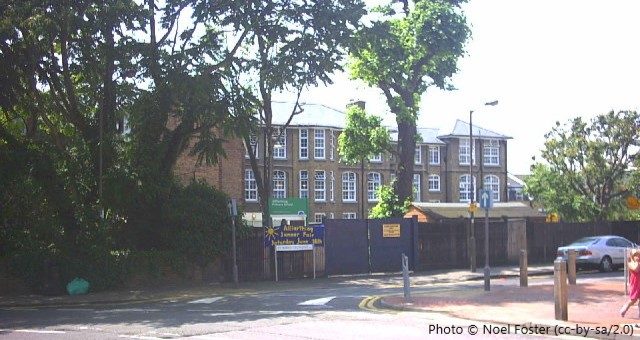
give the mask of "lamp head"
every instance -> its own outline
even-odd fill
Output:
[[[489,102],[485,103],[486,106],[496,106],[498,104],[498,100],[496,100]]]

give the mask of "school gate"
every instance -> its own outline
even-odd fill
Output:
[[[395,218],[387,219],[365,220],[325,220],[325,269],[327,275],[358,274],[373,272],[401,272],[401,254],[408,256],[411,269],[415,267],[414,244],[414,234],[417,222],[413,219]]]

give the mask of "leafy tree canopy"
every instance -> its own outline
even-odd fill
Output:
[[[457,70],[457,61],[464,53],[464,46],[470,34],[465,18],[461,12],[460,4],[465,1],[443,0],[432,0],[412,1],[392,1],[376,9],[377,19],[357,32],[350,51],[351,58],[350,69],[352,78],[364,80],[368,85],[378,87],[383,93],[391,112],[395,114],[398,127],[398,181],[396,187],[398,195],[403,200],[412,196],[412,188],[413,158],[416,141],[416,124],[421,96],[429,86],[436,86],[443,89],[451,89],[447,81]]]
[[[353,164],[381,153],[390,149],[390,135],[388,130],[381,125],[381,118],[371,115],[367,115],[364,109],[356,105],[352,105],[347,109],[346,120],[346,127],[341,133],[338,139],[338,150],[342,161]]]
[[[636,170],[640,143],[640,117],[636,111],[613,111],[598,116],[589,122],[585,122],[581,117],[572,119],[565,126],[559,123],[545,136],[547,140],[542,151],[542,157],[547,164],[537,163],[532,166],[532,176],[526,179],[527,191],[549,211],[559,213],[561,218],[572,221],[601,220],[613,220],[633,217],[634,213],[625,206],[624,200],[628,195],[636,194],[640,178]]]
[[[239,110],[247,119],[239,120],[236,129],[243,137],[246,146],[251,146],[251,136],[264,135],[265,144],[262,150],[262,164],[259,166],[255,153],[250,152],[250,162],[255,178],[261,207],[263,211],[263,221],[270,221],[268,209],[268,199],[271,195],[272,151],[276,140],[280,138],[295,115],[302,112],[299,102],[302,91],[307,87],[323,83],[331,83],[330,75],[335,71],[342,69],[341,63],[346,47],[364,12],[364,6],[362,0],[300,1],[278,0],[273,1],[249,0],[243,12],[245,18],[239,22],[239,27],[246,35],[246,42],[243,46],[243,55],[233,64],[239,72],[239,82],[246,85],[248,94],[246,98],[252,103]],[[292,107],[284,126],[274,126],[273,94],[281,91],[291,91],[297,94],[296,101]]]

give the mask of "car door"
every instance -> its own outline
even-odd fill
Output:
[[[625,253],[627,248],[631,248],[632,244],[624,239],[622,238],[617,237],[612,239],[610,240],[612,240],[615,247],[615,258],[613,258],[613,262],[616,264],[623,264],[625,260]]]

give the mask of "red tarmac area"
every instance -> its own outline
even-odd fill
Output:
[[[553,284],[539,284],[522,287],[511,285],[492,284],[490,292],[484,291],[482,280],[477,288],[458,290],[448,290],[412,296],[411,303],[405,303],[403,296],[387,296],[382,299],[383,305],[390,305],[396,308],[438,312],[465,319],[506,324],[558,324],[562,320],[555,320],[555,308]],[[619,315],[620,308],[627,300],[624,290],[624,285],[621,280],[600,280],[599,282],[568,285],[568,323],[596,326],[626,325],[631,323],[640,334],[640,310],[637,305],[630,308],[624,318]]]

